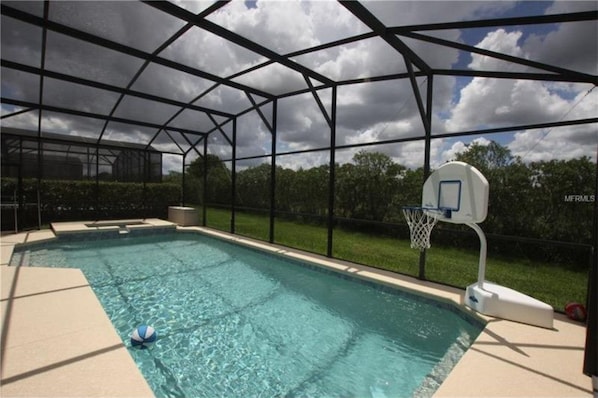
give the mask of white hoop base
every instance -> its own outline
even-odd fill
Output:
[[[553,320],[554,314],[553,307],[536,299],[509,288],[485,281],[482,287],[479,283],[474,283],[466,288],[464,300],[467,306],[480,313],[491,316],[541,327],[549,329],[553,329]]]

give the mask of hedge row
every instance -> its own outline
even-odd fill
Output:
[[[41,216],[43,224],[58,221],[111,219],[126,218],[166,218],[168,206],[180,204],[181,187],[171,183],[133,183],[112,182],[74,181],[42,180],[40,187]],[[37,203],[37,181],[33,179],[24,179],[22,185],[22,204],[30,204],[22,207],[20,211],[23,224],[21,228],[29,227],[37,225],[37,206],[30,205]],[[10,198],[17,189],[17,180],[10,178],[1,178],[1,185],[3,202],[8,202]]]

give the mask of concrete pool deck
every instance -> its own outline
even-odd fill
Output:
[[[1,247],[2,373],[0,383],[0,396],[89,396],[132,397],[153,396],[151,391],[117,334],[82,273],[76,269],[58,269],[8,266],[14,245],[55,239],[54,232],[47,230],[4,236],[0,239]],[[591,379],[582,373],[585,327],[555,313],[554,329],[545,329],[488,317],[486,327],[433,396],[441,397],[592,397]],[[462,305],[464,291],[457,289],[343,261],[336,260],[246,238],[198,227],[178,227],[184,231],[195,231],[282,255],[317,263],[341,272],[416,291]]]

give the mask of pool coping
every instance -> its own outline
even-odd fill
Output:
[[[153,393],[115,329],[81,270],[35,267],[0,266],[2,330],[0,397],[152,397]]]
[[[485,328],[435,393],[434,397],[547,397],[551,396],[568,397],[592,397],[591,379],[582,373],[585,326],[569,320],[561,314],[555,314],[554,329],[546,329],[480,315],[487,323]],[[366,266],[314,254],[204,227],[176,227],[177,231],[200,233],[300,261],[318,265],[357,278],[369,280],[451,302],[465,312],[473,316],[480,316],[463,305],[463,290],[442,285]],[[0,239],[2,266],[7,265],[15,245],[35,243],[55,239],[56,235],[51,231],[37,231],[21,234],[4,236]],[[89,384],[89,380],[77,380],[66,375],[65,388],[72,388],[72,384]],[[76,312],[63,311],[56,316],[64,318],[61,322],[67,325]],[[136,367],[125,373],[134,378],[141,377],[143,383],[147,384]],[[128,389],[124,388],[110,396],[134,396]],[[59,278],[64,269],[41,269],[55,271],[49,279]],[[102,313],[113,333],[117,334],[106,314]],[[158,226],[174,225],[166,221],[159,220]],[[6,358],[12,358],[10,353],[14,348],[8,346]],[[7,267],[0,267],[4,282]],[[113,384],[113,378],[101,378],[106,383]],[[28,395],[40,395],[41,391],[31,390]],[[91,306],[98,306],[99,302],[94,294],[95,302]],[[72,340],[58,343],[72,345]],[[94,396],[93,392],[78,395]],[[11,336],[20,332],[11,330]],[[3,388],[3,397],[9,391]],[[3,304],[3,321],[6,314]],[[55,386],[54,391],[60,391],[59,387]],[[85,358],[93,362],[96,358]],[[64,370],[73,371],[68,366]]]
[[[65,222],[51,223],[51,230],[58,236],[87,233],[108,232],[114,232],[127,233],[133,231],[151,230],[172,229],[176,229],[176,224],[171,222],[155,218],[148,218],[144,219],[127,219],[117,220],[95,221],[85,221]],[[110,225],[112,224],[119,224],[117,225]]]

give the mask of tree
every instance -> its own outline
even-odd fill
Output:
[[[169,183],[181,185],[182,181],[182,173],[180,172],[172,171],[171,169],[167,175],[163,176],[163,182],[165,183]]]
[[[236,181],[237,185],[237,204],[248,207],[266,209],[270,207],[270,186],[271,164],[264,163],[255,167],[251,167],[237,173]]]
[[[512,155],[510,150],[494,141],[492,141],[487,145],[485,145],[475,142],[467,146],[466,150],[456,155],[456,160],[465,162],[477,168],[483,174],[491,170],[496,170],[506,167],[518,159]]]
[[[591,232],[593,216],[593,204],[595,192],[596,171],[595,166],[588,157],[581,157],[576,159],[535,162],[530,164],[532,180],[531,196],[535,205],[529,215],[534,221],[533,234],[545,239],[563,240],[584,243],[591,243]]]
[[[319,215],[326,214],[328,203],[329,167],[326,165],[305,169],[301,168],[296,171],[289,169],[277,168],[276,173],[277,188],[276,191],[276,210],[287,211],[294,213],[301,213]]]
[[[424,178],[424,171],[421,167],[417,169],[403,169],[400,174],[397,189],[386,217],[384,221],[395,223],[404,223],[405,219],[402,210],[403,206],[420,206],[421,204],[422,189]]]
[[[457,154],[456,160],[467,162],[480,170],[489,181],[490,191],[488,217],[484,223],[486,231],[499,234],[531,237],[540,239],[557,240],[590,243],[591,237],[591,222],[593,218],[592,195],[594,195],[596,176],[594,163],[587,157],[568,160],[555,160],[535,162],[526,164],[518,157],[512,155],[509,149],[495,142],[488,145],[472,144],[464,152]]]
[[[289,212],[295,211],[294,207],[295,205],[295,199],[294,201],[296,187],[295,180],[295,170],[284,168],[278,166],[276,170],[276,179],[275,206],[278,211]]]
[[[313,167],[308,169],[299,169],[296,173],[295,179],[297,204],[300,212],[319,215],[323,215],[327,213],[329,193],[329,165],[322,165],[317,167]]]
[[[398,187],[400,174],[406,168],[393,162],[389,156],[382,153],[361,151],[353,156],[354,165],[342,165],[337,174],[337,195],[339,204],[351,217],[381,221],[384,220]]]
[[[349,163],[341,165],[336,165],[335,176],[336,179],[335,184],[336,195],[335,196],[335,212],[336,216],[349,218],[353,217],[357,212],[359,196],[358,194],[359,188],[356,183],[354,173],[355,165]]]
[[[487,232],[511,235],[518,235],[525,232],[528,228],[528,222],[529,206],[534,206],[530,201],[529,195],[531,174],[528,168],[519,158],[512,155],[509,149],[492,140],[488,145],[473,143],[464,151],[456,155],[456,160],[465,162],[477,168],[488,180],[490,188],[488,214],[484,227]]]
[[[206,200],[208,203],[231,204],[231,180],[230,171],[217,155],[208,154],[206,160],[202,156],[196,159],[186,168],[189,184],[196,184],[199,188],[199,196],[196,201],[200,202],[203,198],[202,194],[205,189]],[[207,173],[207,183],[205,187],[203,186],[204,182],[204,168]],[[205,166],[207,163],[207,169]]]

